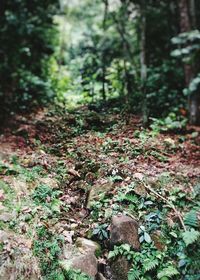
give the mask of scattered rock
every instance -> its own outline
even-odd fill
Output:
[[[86,274],[93,278],[96,276],[97,272],[97,260],[93,253],[89,252],[86,253],[78,256],[77,256],[72,259],[72,268],[75,269],[79,269]]]
[[[91,240],[83,238],[79,238],[77,239],[75,244],[78,249],[84,252],[88,252],[89,251],[96,255],[97,254],[98,254],[101,249],[99,244]]]
[[[3,201],[5,198],[4,190],[0,190],[0,201]]]
[[[47,185],[51,188],[57,188],[58,187],[58,183],[55,179],[48,177],[43,177],[38,180],[43,184]]]
[[[0,216],[0,221],[7,222],[9,222],[16,216],[11,213],[4,212],[6,213],[2,213]]]
[[[10,233],[6,232],[7,231],[0,230],[0,242],[2,243],[6,241],[6,239],[7,241],[10,236]]]
[[[112,262],[110,265],[111,269],[112,277],[113,280],[127,280],[128,278],[128,273],[131,267],[131,265],[124,256],[121,256],[119,257],[113,261]]]
[[[2,245],[2,249],[0,253],[0,279],[3,280],[18,280],[16,279],[25,280],[25,279],[36,280],[41,279],[39,264],[38,260],[33,254],[31,249],[32,245],[30,240],[22,238],[14,233],[5,231],[0,231],[0,241]]]
[[[147,191],[145,187],[143,186],[145,185],[140,184],[136,186],[133,191],[135,191],[133,192],[142,197],[145,197],[147,195]]]
[[[74,232],[75,231],[66,231],[66,230],[62,232],[62,234],[64,237],[65,241],[71,244],[73,243],[72,236],[73,238]]]
[[[97,259],[94,254],[97,248],[97,244],[89,240],[81,238],[80,238],[76,241],[75,245],[67,245],[64,249],[64,253],[63,251],[64,256],[64,260],[61,261],[61,265],[63,269],[68,270],[72,269],[77,270],[79,270],[94,279],[97,274],[98,270],[98,264]]]
[[[113,246],[119,244],[126,244],[124,243],[131,245],[133,249],[138,250],[139,250],[140,246],[139,240],[138,229],[139,226],[137,221],[127,216],[123,215],[117,215],[119,216],[115,216],[112,218],[111,229],[111,245]]]
[[[112,182],[107,182],[102,184],[96,185],[95,184],[89,192],[89,194],[87,202],[87,208],[91,208],[92,205],[101,198],[107,193],[113,189],[114,183]]]

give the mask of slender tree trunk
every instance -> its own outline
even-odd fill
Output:
[[[141,31],[140,50],[140,55],[141,73],[141,89],[143,96],[142,113],[143,111],[143,125],[146,126],[148,122],[147,102],[146,91],[147,70],[146,51],[146,17],[145,0],[142,0],[141,3],[140,9],[141,17]]]
[[[196,19],[196,11],[195,4],[195,0],[190,0],[190,10],[191,20],[192,28],[195,29],[197,28]]]
[[[198,89],[197,92],[196,92],[191,96],[189,106],[190,104],[190,119],[191,123],[195,124],[200,125],[200,89]],[[193,29],[197,29],[196,9],[195,1],[196,0],[190,0],[189,3],[191,21],[192,27]],[[193,68],[194,73],[195,77],[198,72],[198,67],[197,63],[194,63]]]
[[[105,102],[106,99],[106,55],[104,49],[102,52],[102,97]],[[103,26],[103,30],[105,34],[106,31],[106,25],[108,10],[109,5],[108,0],[103,0],[105,8],[104,11]]]
[[[179,5],[180,21],[180,29],[181,33],[186,32],[192,31],[191,30],[191,26],[189,16],[189,10],[187,2],[187,0],[178,0]],[[185,64],[184,66],[185,78],[186,86],[188,87],[190,83],[193,76],[192,66],[188,64]]]
[[[194,25],[196,21],[195,14],[195,1],[191,0],[190,1],[190,8],[188,5],[188,1],[186,0],[178,0],[180,16],[180,28],[181,32],[188,32],[192,30],[192,28],[189,16],[191,12],[192,25]],[[193,124],[200,124],[200,101],[199,92],[195,92],[190,95],[189,100],[189,105],[190,123]],[[187,88],[194,77],[195,73],[194,72],[194,65],[188,64],[184,64],[185,80],[186,86]]]

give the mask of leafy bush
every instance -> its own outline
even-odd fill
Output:
[[[1,105],[14,105],[18,108],[27,109],[30,105],[30,101],[34,100],[40,103],[44,100],[52,95],[52,90],[47,78],[45,71],[49,57],[54,51],[54,46],[56,42],[56,30],[53,21],[53,17],[56,12],[57,8],[56,2],[52,0],[46,1],[41,1],[37,0],[33,1],[15,0],[10,0],[6,1],[3,1],[1,9],[0,24],[1,28],[0,33],[0,37],[2,42],[1,49],[0,78],[0,93]]]

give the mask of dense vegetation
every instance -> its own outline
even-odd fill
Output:
[[[3,119],[0,138],[0,279],[90,280],[84,269],[77,270],[69,265],[67,253],[76,248],[78,238],[83,237],[98,243],[98,249],[93,259],[98,260],[98,274],[95,279],[138,280],[160,279],[165,280],[200,280],[200,202],[200,62],[200,1],[195,0],[42,0],[0,0],[0,115]],[[139,250],[127,242],[112,244],[112,218],[120,214],[130,217],[138,226],[137,234],[139,245]],[[116,278],[112,266],[122,262],[122,274]],[[84,254],[87,250],[84,246],[78,249]]]
[[[1,59],[0,68],[0,98],[2,109],[6,109],[7,106],[12,106],[20,108],[30,108],[33,102],[37,101],[41,104],[45,100],[53,96],[53,90],[51,86],[47,72],[49,58],[54,52],[54,47],[56,43],[56,30],[53,24],[53,16],[55,15],[57,6],[54,0],[42,1],[27,1],[11,0],[5,1],[1,1],[0,16],[0,37],[1,41],[0,54]]]
[[[134,112],[143,112],[144,122],[148,123],[149,117],[162,117],[173,111],[178,116],[188,114],[192,123],[199,123],[199,66],[198,62],[200,45],[199,23],[199,1],[144,1],[102,1],[98,0],[92,1],[87,0],[80,3],[73,1],[61,1],[60,8],[56,1],[33,1],[29,4],[25,1],[3,1],[1,7],[1,31],[0,36],[3,43],[1,46],[0,83],[1,100],[6,106],[15,104],[18,108],[29,107],[33,102],[39,104],[49,98],[57,97],[59,101],[66,101],[70,95],[79,100],[82,95],[87,102],[115,98],[123,102],[125,109]]]

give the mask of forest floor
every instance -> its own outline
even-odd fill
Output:
[[[59,271],[58,259],[62,257],[62,249],[65,244],[72,244],[77,237],[89,238],[99,242],[103,249],[98,261],[104,263],[108,254],[109,226],[111,217],[118,213],[124,213],[132,217],[136,217],[140,224],[146,227],[142,229],[151,235],[153,231],[162,229],[164,237],[164,244],[168,247],[165,259],[176,263],[180,261],[173,251],[175,244],[183,230],[181,222],[185,214],[197,208],[197,198],[200,192],[200,129],[196,127],[187,127],[184,131],[159,133],[149,129],[142,128],[141,118],[130,114],[126,116],[112,111],[98,112],[91,111],[86,107],[82,107],[72,112],[53,109],[41,109],[34,113],[23,115],[17,115],[8,121],[4,127],[0,138],[0,252],[1,256],[0,271],[4,278],[0,279],[10,279],[8,275],[18,275],[19,279],[39,279],[40,273],[48,279],[63,279],[55,276],[55,271]],[[171,208],[165,209],[171,202],[176,207],[177,212]],[[181,273],[185,273],[181,267]],[[161,245],[157,244],[158,250]]]

